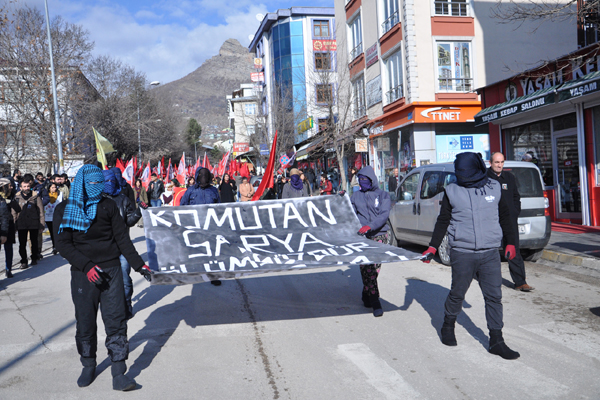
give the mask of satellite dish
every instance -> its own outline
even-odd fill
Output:
[[[264,20],[264,15],[260,13],[259,12],[256,16],[256,19],[260,22],[262,22],[263,18]]]
[[[253,34],[249,34],[251,35],[248,35],[248,38],[251,42],[254,38],[254,35]]]

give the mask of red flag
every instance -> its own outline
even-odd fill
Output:
[[[125,169],[125,165],[124,164],[120,158],[117,158],[115,164],[116,167],[120,169],[122,173],[123,173]]]
[[[172,172],[171,159],[169,159],[169,163],[166,170],[165,178],[165,182],[168,183],[171,181],[172,177]]]
[[[207,156],[206,151],[205,153],[202,165],[203,168],[208,168],[209,164],[210,166],[209,160]]]
[[[183,153],[182,157],[179,163],[177,171],[177,175],[176,177],[180,184],[183,185],[185,184],[186,176],[185,155],[185,153]]]
[[[142,184],[146,189],[151,179],[151,168],[150,163],[149,161],[146,167],[147,168],[145,168],[141,177]]]
[[[217,176],[223,176],[226,170],[229,159],[231,152],[231,148],[223,157],[221,161],[219,162],[217,172]]]
[[[255,192],[251,200],[254,201],[259,200],[266,188],[273,188],[273,173],[275,161],[276,146],[277,140],[277,130],[274,136],[269,159],[268,164],[263,175],[263,177],[259,186]]]
[[[134,177],[135,177],[138,171],[137,165],[138,163],[137,157],[133,157],[133,165]]]
[[[164,155],[159,163],[158,168],[158,172],[160,177],[164,177],[165,173],[165,164]]]
[[[242,163],[239,173],[242,177],[246,177],[246,178],[250,179],[250,174],[249,170],[248,165],[247,163]]]
[[[132,187],[134,182],[135,177],[134,174],[134,170],[133,159],[131,159],[127,164],[123,172],[122,176],[124,180],[128,182]]]

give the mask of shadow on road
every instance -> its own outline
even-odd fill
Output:
[[[404,304],[398,309],[406,311],[415,300],[430,314],[431,323],[441,340],[440,331],[444,317],[444,304],[449,292],[448,288],[419,279],[413,278],[409,278],[407,281]],[[479,327],[478,328],[464,311],[459,314],[457,319],[457,323],[463,326],[470,335],[481,343],[483,347],[487,350],[488,339],[485,333]],[[463,308],[471,308],[471,305],[464,301]]]

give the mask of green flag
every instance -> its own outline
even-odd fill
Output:
[[[92,128],[94,133],[96,144],[96,151],[97,159],[102,165],[103,169],[106,169],[107,164],[106,155],[107,154],[115,151],[111,143],[105,138],[94,129],[96,128]]]

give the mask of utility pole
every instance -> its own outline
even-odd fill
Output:
[[[53,60],[52,40],[51,36],[50,23],[49,17],[47,0],[45,0],[45,10],[47,27],[47,31],[49,46],[49,53],[51,73],[52,83],[53,96],[54,112],[55,113],[56,137],[58,149],[58,160],[59,162],[58,173],[62,173],[64,169],[64,162],[62,148],[62,144],[60,124],[60,111],[58,107],[58,100],[56,84],[55,72]]]

